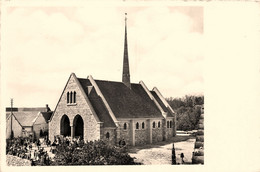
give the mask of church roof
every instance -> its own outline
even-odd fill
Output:
[[[165,105],[156,93],[155,91],[149,91],[151,92],[153,96],[162,108],[164,112],[168,112],[167,115],[169,117],[174,117],[173,114],[170,113],[170,109],[165,106]]]
[[[125,84],[121,82],[107,81],[99,80],[95,80],[95,81],[103,95],[108,103],[114,114],[116,118],[149,118],[162,117],[161,113],[151,101],[152,100],[148,100],[147,95],[141,89],[141,85],[139,84],[132,84],[133,88],[133,89],[128,88]]]
[[[115,124],[112,119],[102,100],[100,96],[98,96],[94,88],[93,88],[90,93],[89,96],[89,100],[91,101],[92,105],[100,120],[100,121],[104,123],[104,127],[116,127]]]
[[[106,108],[102,100],[98,94],[97,94],[95,89],[93,87],[91,90],[89,94],[87,93],[89,92],[88,87],[92,85],[88,79],[84,79],[78,78],[79,81],[82,87],[89,99],[100,121],[103,122],[104,127],[115,127],[115,125]]]
[[[164,112],[167,112],[169,110],[167,108],[158,96],[154,91],[149,91],[151,92],[153,96],[162,108]]]

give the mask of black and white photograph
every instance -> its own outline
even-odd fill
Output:
[[[260,24],[247,19],[254,17],[254,21],[260,17],[256,11],[260,7],[253,3],[245,6],[246,15],[236,16],[244,5],[238,4],[231,15],[225,6],[221,15],[222,7],[192,2],[170,3],[157,1],[129,3],[124,1],[110,3],[90,2],[71,3],[67,1],[54,3],[21,2],[13,1],[3,1],[1,9],[1,134],[1,168],[6,171],[22,168],[33,170],[34,166],[41,166],[40,170],[53,167],[74,166],[83,170],[94,166],[103,168],[107,165],[114,167],[128,168],[145,166],[149,168],[188,171],[241,171],[258,169],[255,157],[260,149],[253,146],[241,152],[241,160],[247,157],[251,150],[252,159],[234,163],[233,157],[240,158],[238,150],[244,146],[260,142],[259,127],[250,126],[249,121],[256,122],[257,102],[260,91],[259,75],[260,71],[257,44],[259,40]],[[251,116],[244,116],[247,109],[251,112]],[[241,164],[241,169],[233,164]],[[252,91],[246,95],[245,90]],[[231,30],[240,26],[237,31]],[[242,111],[242,100],[245,107]],[[256,135],[248,134],[255,131]]]

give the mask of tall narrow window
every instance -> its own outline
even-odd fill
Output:
[[[142,123],[142,129],[146,128],[145,127],[145,123],[143,121]]]
[[[136,125],[136,129],[139,129],[139,123],[137,121]]]
[[[76,92],[74,90],[74,103],[76,103]]]
[[[153,127],[154,129],[156,125],[154,121],[153,123]]]
[[[125,122],[124,124],[124,130],[128,129],[127,128],[127,124]]]
[[[167,121],[167,128],[169,128],[169,121]]]
[[[170,128],[172,128],[172,121],[170,121]]]
[[[67,93],[67,103],[69,103],[69,95],[70,95],[68,91]]]
[[[158,123],[158,128],[160,128],[160,120]]]
[[[72,103],[72,100],[73,94],[74,93],[70,92],[70,103]]]

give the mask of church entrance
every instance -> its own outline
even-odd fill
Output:
[[[62,119],[61,117],[60,130],[60,135],[63,135],[64,137],[69,136],[71,136],[71,130],[70,123],[69,119],[67,115],[63,115]]]
[[[84,123],[82,117],[80,115],[76,115],[74,119],[74,120],[73,124],[75,129],[75,134],[73,135],[77,138],[84,139]]]

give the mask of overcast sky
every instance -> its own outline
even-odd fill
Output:
[[[142,79],[150,90],[156,86],[165,97],[181,97],[187,94],[203,94],[203,7],[176,7],[164,6],[160,7],[138,6],[123,7],[119,6],[100,6],[76,7],[12,7],[6,8],[5,21],[2,26],[4,30],[3,39],[4,60],[5,64],[4,68],[7,91],[6,89],[5,103],[9,104],[10,98],[14,98],[14,107],[29,107],[50,105],[51,109],[54,109],[69,77],[72,72],[78,77],[85,78],[90,74],[95,79],[121,81],[122,75],[124,40],[124,13],[127,12],[128,46],[131,82],[137,83]]]

